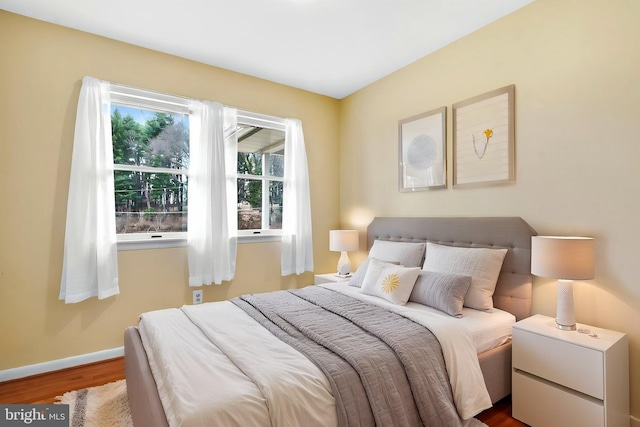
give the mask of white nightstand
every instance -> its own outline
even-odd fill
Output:
[[[345,278],[337,276],[336,273],[330,273],[328,274],[316,274],[314,277],[314,284],[316,285],[325,283],[338,282],[346,282],[350,280],[351,276]]]
[[[629,380],[628,337],[624,334],[580,324],[578,329],[589,330],[594,336],[576,331],[563,331],[555,328],[555,319],[538,314],[518,322],[513,326],[512,359],[513,370],[512,385],[512,407],[513,417],[534,427],[580,427],[599,426],[614,427],[629,426]]]

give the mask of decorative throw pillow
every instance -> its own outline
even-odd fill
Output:
[[[464,306],[480,310],[493,310],[493,302],[492,297],[507,249],[471,248],[453,247],[434,244],[427,242],[426,255],[423,271],[428,271],[472,276],[472,281],[464,300]]]
[[[348,283],[350,286],[361,287],[368,267],[370,258],[374,258],[378,260],[409,267],[416,267],[420,266],[424,257],[425,247],[425,243],[403,242],[399,242],[375,240],[369,253],[369,257],[360,265]]]
[[[427,271],[422,271],[418,277],[409,298],[409,301],[418,303],[432,307],[442,311],[452,316],[461,317],[464,299],[472,281],[471,276],[452,274],[438,273]]]
[[[371,259],[361,290],[363,293],[383,298],[397,305],[406,305],[420,271],[419,267],[408,268],[394,265],[389,265],[372,258]]]

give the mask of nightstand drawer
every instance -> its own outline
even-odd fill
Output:
[[[533,427],[599,427],[605,425],[604,409],[603,402],[577,393],[573,391],[523,373],[515,371],[513,375],[513,393],[519,397],[512,402],[512,413],[513,417]]]
[[[512,336],[513,342],[513,367],[526,372],[599,399],[604,399],[604,356],[603,352],[574,344],[569,342],[551,338],[519,329],[514,327]],[[577,332],[566,332],[569,334]]]

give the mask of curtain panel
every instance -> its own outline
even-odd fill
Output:
[[[301,274],[306,271],[313,271],[313,256],[311,214],[308,168],[304,138],[301,122],[297,119],[286,119],[284,183],[283,196],[283,210],[281,256],[281,272],[283,276],[293,274]]]
[[[94,296],[102,299],[119,293],[118,281],[117,248],[115,220],[115,203],[113,173],[113,155],[110,112],[110,84],[90,77],[84,77],[81,88],[77,110],[68,199],[61,287],[59,298],[67,303],[76,303]]]
[[[86,76],[82,83],[77,109],[67,211],[62,276],[59,298],[67,303],[75,303],[94,296],[102,299],[119,293],[113,164],[113,148],[111,122],[111,84]],[[188,257],[190,286],[199,286],[233,280],[235,274],[237,245],[237,109],[207,101],[189,100],[190,119],[190,163],[188,173]],[[306,271],[313,271],[313,260],[309,180],[304,139],[301,122],[296,119],[285,119],[285,153],[281,258],[281,275],[300,274]]]
[[[190,157],[188,189],[189,212],[187,229],[188,241],[189,286],[217,284],[233,279],[235,272],[237,241],[237,137],[235,131],[237,124],[237,109],[222,106],[220,103],[190,101]]]

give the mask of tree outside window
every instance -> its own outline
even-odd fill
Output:
[[[158,111],[113,103],[111,113],[113,149],[116,222],[116,232],[121,235],[147,233],[187,232],[188,199],[187,195],[189,156],[189,118],[187,114],[164,111]],[[277,230],[282,229],[282,214],[284,167],[284,130],[239,123],[236,130],[238,142],[237,181],[238,231]]]
[[[116,211],[116,231],[120,234],[136,233],[185,232],[187,225],[187,171],[189,159],[189,137],[188,116],[174,113],[158,112],[113,104],[111,116],[114,163],[114,180]]]

